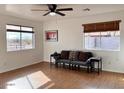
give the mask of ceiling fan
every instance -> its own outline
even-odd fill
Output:
[[[57,14],[63,16],[65,16],[65,14],[60,12],[61,11],[73,11],[73,8],[63,8],[57,9],[57,5],[55,4],[48,4],[47,7],[48,5],[48,10],[35,9],[31,9],[31,11],[49,11],[42,16],[45,16],[49,14],[52,16],[53,16]]]

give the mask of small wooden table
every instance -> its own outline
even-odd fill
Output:
[[[91,63],[93,66],[92,68],[91,66],[91,71],[97,69],[98,75],[100,72],[101,70],[102,72],[102,58],[100,57],[95,57],[91,58]],[[95,63],[97,63],[97,68],[95,68]]]
[[[53,62],[54,64],[56,63],[51,60],[54,58],[54,59],[59,56],[60,56],[60,54],[56,52],[50,55],[50,66],[52,66]]]
[[[53,63],[52,58],[56,55],[52,54],[50,56],[50,67],[51,67]]]

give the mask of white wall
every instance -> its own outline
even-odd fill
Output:
[[[123,50],[124,44],[124,13],[123,11],[121,12],[114,12],[102,14],[100,14],[89,16],[74,18],[62,20],[50,21],[45,22],[43,26],[44,32],[47,30],[54,30],[58,29],[58,40],[59,38],[58,42],[46,42],[44,36],[44,59],[45,61],[49,61],[49,55],[55,51],[60,52],[62,50],[84,50],[83,39],[83,31],[82,24],[89,23],[101,22],[108,21],[118,20],[122,20],[120,28],[121,32],[121,47],[120,51],[95,51],[94,49],[93,53],[97,56],[102,56],[103,58],[103,69],[108,71],[119,72],[124,72],[124,48]]]
[[[43,52],[42,48],[43,50],[42,29],[42,23],[37,22],[24,19],[16,18],[17,17],[6,16],[0,15],[0,73],[3,72],[19,68],[25,66],[33,64],[38,62],[42,62],[43,58]],[[36,36],[35,34],[36,38],[35,36],[36,45],[35,49],[25,50],[21,51],[7,52],[6,43],[7,43],[6,40],[6,24],[14,24],[26,26],[30,26],[34,27],[34,29]]]

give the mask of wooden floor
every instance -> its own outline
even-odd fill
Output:
[[[27,89],[40,88],[45,89],[43,88],[58,89],[95,89],[109,89],[114,88],[118,89],[122,88],[123,90],[124,86],[124,74],[115,73],[109,72],[102,72],[99,76],[98,74],[94,72],[95,73],[87,73],[86,71],[82,70],[71,70],[66,68],[66,69],[61,67],[57,68],[53,65],[50,69],[49,63],[45,62],[41,62],[43,63],[40,63],[26,67],[8,72],[0,74],[0,88],[15,89]]]

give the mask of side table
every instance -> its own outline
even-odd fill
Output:
[[[51,54],[50,57],[50,67],[51,67],[53,62],[52,59],[52,57],[53,59],[55,55],[53,54]]]
[[[94,69],[97,69],[98,75],[100,72],[101,70],[102,72],[102,58],[100,57],[92,57],[91,60],[91,71],[96,70]],[[95,67],[95,63],[97,63],[97,68],[96,68]]]

